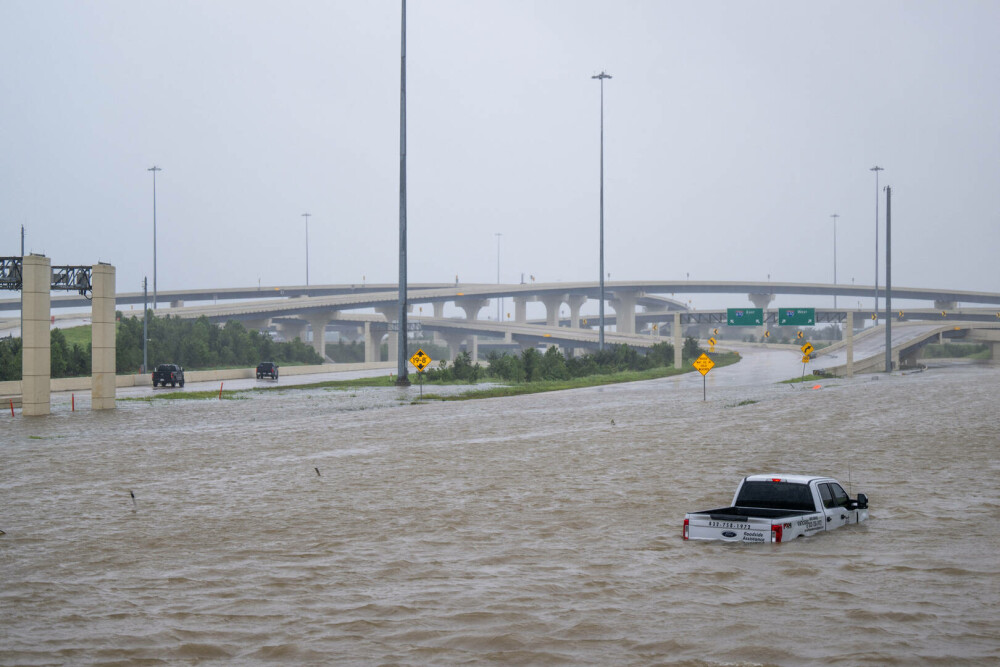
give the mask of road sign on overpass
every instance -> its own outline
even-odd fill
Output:
[[[815,308],[782,308],[778,310],[779,316],[779,325],[784,326],[811,326],[815,325]]]
[[[763,308],[727,308],[727,324],[730,326],[760,326],[763,322]]]

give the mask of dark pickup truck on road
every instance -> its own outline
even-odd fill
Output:
[[[175,364],[159,364],[152,373],[152,383],[154,388],[160,385],[165,386],[169,383],[171,387],[179,386],[184,388],[184,372],[183,368]]]
[[[257,366],[256,373],[256,378],[261,379],[265,377],[268,377],[274,380],[278,380],[278,366],[272,362],[262,362]]]

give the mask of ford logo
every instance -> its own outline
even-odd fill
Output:
[[[737,533],[732,531],[723,531],[722,535],[727,538],[731,538],[736,537]]]

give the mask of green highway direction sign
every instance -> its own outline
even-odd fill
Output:
[[[763,309],[759,308],[727,308],[727,324],[730,326],[759,326],[763,324]]]
[[[810,326],[815,325],[815,308],[782,308],[778,310],[778,324],[781,326]]]

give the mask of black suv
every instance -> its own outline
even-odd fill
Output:
[[[278,379],[278,366],[271,362],[262,362],[257,366],[256,373],[257,380],[266,377],[276,380]]]

